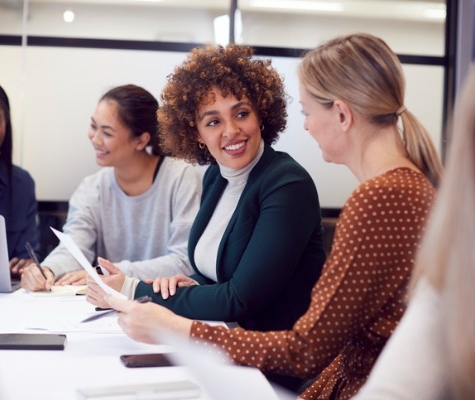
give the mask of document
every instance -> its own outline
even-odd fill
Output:
[[[50,227],[55,234],[61,242],[69,251],[73,256],[86,271],[106,293],[117,297],[126,298],[126,296],[118,292],[104,283],[95,269],[91,265],[87,259],[79,248],[70,236],[51,227]]]

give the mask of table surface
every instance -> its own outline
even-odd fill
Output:
[[[6,333],[21,332],[64,333],[68,336],[65,351],[23,350],[0,350],[0,400],[30,399],[43,400],[65,400],[78,398],[77,389],[109,386],[158,383],[188,379],[198,384],[202,390],[201,399],[211,400],[210,391],[197,382],[196,375],[186,366],[143,368],[127,368],[120,362],[120,355],[155,352],[165,352],[171,350],[170,345],[150,345],[137,342],[127,337],[118,326],[114,315],[85,324],[80,324],[81,320],[95,312],[94,307],[85,300],[85,296],[34,296],[21,289],[13,293],[0,295],[0,332]],[[253,369],[242,367],[232,368],[242,368],[242,372],[249,375],[246,379],[261,387],[268,399],[279,399],[258,369],[250,376],[248,371]]]

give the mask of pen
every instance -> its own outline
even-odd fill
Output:
[[[81,323],[93,321],[114,313],[117,312],[115,309],[110,309],[112,310],[109,310],[99,314],[93,315],[81,321]],[[134,300],[140,303],[146,303],[150,301],[151,301],[151,297],[147,295],[145,295]]]
[[[30,257],[34,262],[36,266],[37,266],[45,280],[47,280],[47,277],[45,273],[40,265],[39,261],[30,243],[28,241],[26,244],[26,248],[28,252]]]

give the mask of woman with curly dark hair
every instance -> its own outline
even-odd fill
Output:
[[[174,74],[168,77],[168,84],[162,93],[163,106],[158,112],[161,125],[163,146],[168,149],[176,156],[201,165],[214,164],[217,160],[207,147],[203,147],[198,139],[199,131],[196,125],[197,111],[202,104],[213,103],[216,88],[224,99],[230,95],[240,101],[244,96],[254,108],[260,123],[261,136],[265,144],[271,145],[277,141],[280,133],[285,129],[287,120],[286,99],[283,82],[277,71],[272,68],[270,60],[251,60],[253,52],[252,48],[231,45],[226,48],[214,48],[210,46],[205,49],[193,49],[185,65],[176,68]]]
[[[307,171],[286,153],[275,151],[271,146],[286,127],[286,97],[283,81],[269,60],[256,59],[250,47],[231,45],[225,47],[208,46],[194,49],[182,65],[176,67],[162,93],[162,105],[158,111],[163,149],[175,156],[200,165],[211,164],[204,175],[201,205],[189,237],[189,257],[195,273],[190,276],[179,275],[169,278],[157,278],[153,284],[124,277],[113,265],[104,260],[99,261],[112,274],[104,279],[111,286],[132,298],[149,295],[158,303],[183,316],[195,319],[237,322],[240,326],[255,330],[289,329],[309,306],[311,289],[319,277],[325,258],[318,194],[313,181]],[[88,301],[104,307],[103,291],[90,279],[87,294]]]

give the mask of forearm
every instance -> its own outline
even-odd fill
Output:
[[[125,275],[142,280],[150,279],[154,279],[158,277],[166,277],[178,274],[183,274],[187,275],[191,274],[193,270],[183,258],[176,254],[169,254],[163,256],[147,260],[131,262],[133,261],[124,260],[114,263]]]

